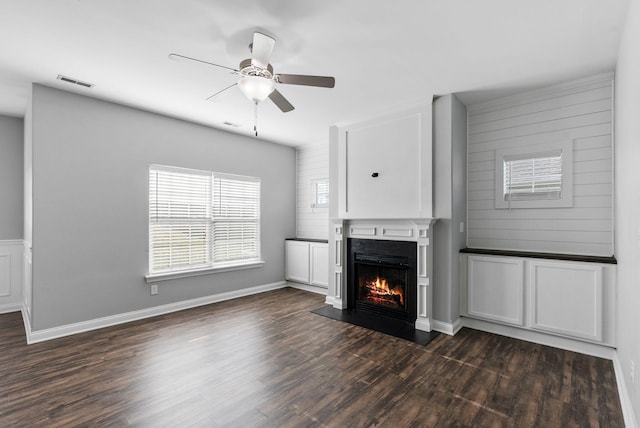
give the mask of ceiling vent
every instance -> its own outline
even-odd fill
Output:
[[[63,75],[59,75],[58,74],[57,79],[62,81],[74,84],[88,88],[90,88],[94,86],[94,84],[81,81]]]

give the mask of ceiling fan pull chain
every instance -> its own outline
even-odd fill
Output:
[[[254,107],[254,130],[256,138],[258,136],[257,127],[257,119],[258,107],[258,103],[256,100]]]

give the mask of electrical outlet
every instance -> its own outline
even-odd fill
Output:
[[[635,382],[635,363],[632,359],[631,361],[630,364],[630,374],[631,380],[634,385]]]
[[[151,283],[150,288],[151,295],[157,295],[158,293],[158,285],[156,284],[152,284]]]

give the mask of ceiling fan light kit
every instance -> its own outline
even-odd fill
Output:
[[[242,76],[238,83],[238,86],[246,98],[256,103],[263,101],[275,90],[275,83],[272,79],[268,79],[258,76],[250,76]]]
[[[293,75],[289,74],[274,74],[273,67],[269,63],[276,39],[256,31],[253,36],[253,40],[249,47],[251,51],[251,58],[241,61],[240,70],[174,53],[169,55],[170,59],[191,61],[231,70],[233,74],[239,74],[240,78],[238,82],[219,91],[206,99],[210,99],[232,87],[237,85],[246,98],[255,103],[256,107],[258,103],[268,98],[283,112],[288,112],[294,109],[293,105],[276,89],[276,83],[331,88],[335,87],[335,78],[327,76]]]

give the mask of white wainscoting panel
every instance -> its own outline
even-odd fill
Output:
[[[0,313],[11,312],[20,310],[22,305],[22,264],[23,240],[2,240],[0,243]]]
[[[6,297],[11,295],[11,290],[12,286],[11,281],[11,254],[0,254],[0,297]]]
[[[531,303],[532,329],[546,331],[596,341],[602,341],[603,319],[603,288],[602,267],[597,265],[586,265],[580,264],[535,260],[530,262]]]
[[[512,258],[469,256],[468,279],[468,314],[476,317],[516,325],[524,325],[524,265],[523,260]]]

